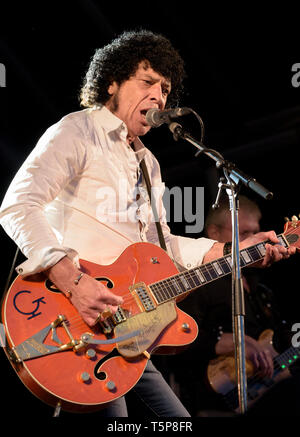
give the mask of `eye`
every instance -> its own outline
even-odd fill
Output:
[[[168,96],[170,92],[169,88],[163,88],[162,91],[163,95]]]

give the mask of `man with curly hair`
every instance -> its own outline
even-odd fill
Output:
[[[15,177],[4,199],[0,216],[2,226],[21,249],[28,260],[17,267],[17,272],[25,277],[42,271],[71,301],[87,325],[92,326],[102,320],[105,312],[115,313],[124,300],[112,292],[103,284],[86,274],[80,275],[79,258],[103,265],[111,264],[131,243],[145,241],[159,244],[149,198],[141,188],[144,182],[140,169],[140,162],[144,159],[156,194],[155,201],[169,254],[184,270],[222,255],[224,244],[204,238],[195,239],[172,235],[166,221],[166,215],[162,202],[164,186],[161,180],[159,164],[153,155],[142,143],[139,137],[145,135],[150,129],[145,117],[148,110],[154,107],[162,111],[168,104],[176,105],[181,92],[184,75],[183,61],[168,39],[152,32],[142,30],[134,32],[125,32],[106,46],[96,51],[89,68],[81,91],[81,103],[86,109],[68,115],[46,131]],[[181,417],[189,415],[150,360],[142,377],[133,389],[158,416]],[[126,400],[121,396],[101,413],[108,416],[127,416]],[[289,256],[290,252],[277,245],[269,246],[263,264]],[[244,245],[250,245],[267,238],[277,243],[275,233],[259,233]]]

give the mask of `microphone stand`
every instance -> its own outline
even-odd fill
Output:
[[[208,156],[216,162],[216,167],[223,170],[227,183],[224,183],[225,179],[221,177],[218,187],[219,187],[215,203],[212,207],[215,209],[219,207],[219,198],[222,190],[225,188],[229,198],[229,205],[231,213],[232,227],[232,252],[231,256],[232,268],[232,310],[233,336],[235,351],[236,377],[238,389],[239,405],[240,413],[243,414],[247,411],[247,379],[245,361],[245,344],[244,321],[245,312],[243,284],[241,274],[239,250],[238,205],[238,198],[239,184],[242,183],[266,199],[271,199],[274,195],[254,179],[248,176],[237,168],[233,163],[226,161],[220,153],[212,149],[206,147],[203,143],[196,140],[187,132],[183,128],[180,124],[173,122],[168,126],[176,142],[180,138],[185,140],[194,145],[198,150],[195,157],[202,153]]]

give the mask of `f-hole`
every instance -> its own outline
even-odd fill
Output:
[[[114,287],[114,283],[109,278],[105,277],[96,277],[95,280],[99,281],[104,282],[107,288],[111,289]],[[61,292],[53,283],[53,282],[48,279],[45,282],[45,287],[50,291],[56,293],[61,293]]]
[[[93,278],[98,281],[105,282],[106,287],[110,289],[112,289],[114,286],[113,282],[108,278],[106,277],[95,277],[97,278]]]
[[[94,369],[94,374],[97,379],[101,380],[105,380],[107,377],[107,376],[106,372],[102,371],[101,370],[101,366],[108,360],[112,358],[120,355],[117,349],[114,348],[113,350],[100,360],[99,361],[96,365]]]

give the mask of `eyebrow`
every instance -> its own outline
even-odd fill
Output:
[[[157,82],[161,79],[156,78],[150,74],[145,72],[144,74],[143,72],[144,77],[147,77],[145,78],[150,79],[155,82]],[[163,78],[162,84],[166,86],[170,89],[171,89],[171,81],[167,79],[162,76],[159,76]]]

